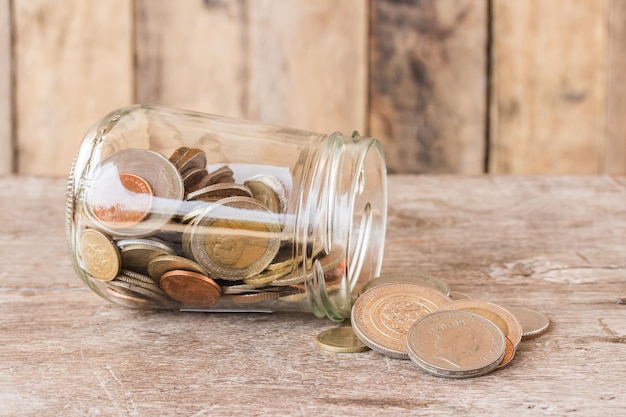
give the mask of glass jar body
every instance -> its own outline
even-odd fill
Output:
[[[114,111],[96,123],[84,137],[68,180],[66,225],[69,250],[76,272],[92,290],[109,300],[125,306],[208,311],[306,311],[338,321],[349,316],[352,303],[363,283],[378,275],[382,261],[386,216],[386,171],[381,146],[375,139],[333,133],[328,135],[186,111],[152,106],[133,106]]]

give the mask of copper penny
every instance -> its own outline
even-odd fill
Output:
[[[162,290],[172,298],[188,306],[199,307],[208,307],[216,303],[220,297],[221,293],[220,286],[207,276],[191,271],[177,270],[173,270],[162,275],[160,282]]]
[[[126,227],[140,222],[147,217],[151,209],[153,192],[149,183],[144,179],[137,175],[129,173],[119,173],[119,182],[116,184],[111,184],[110,193],[106,202],[109,204],[101,204],[93,207],[93,214],[102,222],[113,228],[118,227]]]
[[[503,358],[499,365],[494,369],[501,369],[505,367],[511,362],[515,355],[516,351],[516,349],[512,341],[507,337],[505,339],[505,353]]]

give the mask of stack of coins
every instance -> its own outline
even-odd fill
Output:
[[[345,250],[337,244],[327,253],[314,245],[295,241],[285,224],[289,207],[289,192],[277,177],[264,173],[236,182],[233,170],[227,165],[209,169],[205,152],[197,148],[180,147],[168,157],[151,150],[127,149],[118,151],[97,166],[89,187],[83,195],[86,224],[79,237],[78,248],[82,267],[97,288],[102,289],[106,296],[126,305],[192,309],[219,308],[229,309],[261,304],[260,309],[280,310],[287,303],[306,302],[306,286],[314,279],[312,266],[315,262],[323,272],[327,293],[338,287],[345,272]]]
[[[353,307],[351,317],[352,327],[344,326],[340,335],[328,342],[327,332],[318,335],[318,344],[324,348],[336,352],[356,352],[361,351],[351,338],[357,337],[366,347],[393,358],[410,359],[422,369],[436,376],[452,378],[463,378],[479,376],[504,367],[511,362],[521,340],[536,337],[546,332],[550,322],[545,315],[527,308],[505,308],[491,302],[471,299],[462,293],[453,299],[454,294],[445,282],[434,277],[422,275],[389,275],[374,279],[363,288]]]

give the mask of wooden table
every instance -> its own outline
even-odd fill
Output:
[[[526,306],[546,313],[552,322],[548,334],[520,344],[516,357],[508,367],[476,379],[450,380],[427,375],[411,362],[384,357],[378,353],[334,354],[317,347],[316,334],[337,324],[305,314],[235,314],[174,313],[133,310],[111,304],[90,291],[75,275],[67,252],[63,222],[65,179],[0,177],[1,226],[0,253],[0,415],[147,415],[369,415],[382,410],[387,415],[588,415],[624,415],[626,403],[626,177],[514,177],[398,176],[389,178],[389,217],[383,273],[426,273],[446,280],[454,290],[506,306]]]

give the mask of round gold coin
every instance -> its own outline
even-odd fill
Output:
[[[195,219],[189,242],[194,259],[209,271],[210,276],[228,280],[241,280],[258,274],[268,266],[274,258],[280,247],[280,226],[277,216],[254,199],[247,197],[233,197],[223,199],[209,207],[204,214]]]
[[[494,322],[500,328],[504,335],[512,341],[516,348],[522,337],[522,328],[520,323],[512,313],[500,306],[490,302],[472,299],[463,299],[454,301],[440,308],[440,310],[462,310],[475,313],[481,315]]]
[[[147,267],[147,271],[150,277],[156,282],[160,282],[161,276],[167,272],[174,270],[185,270],[199,273],[204,275],[208,275],[208,271],[201,265],[187,258],[175,255],[163,254],[152,258],[149,262]]]
[[[406,335],[412,324],[422,317],[432,313],[442,306],[451,302],[451,299],[439,291],[434,289],[411,283],[386,283],[371,288],[357,298],[352,309],[351,320],[354,331],[361,340],[372,349],[388,356],[404,359],[408,359],[406,348]]]
[[[116,246],[111,239],[99,231],[92,229],[86,229],[80,234],[79,249],[80,255],[83,261],[86,272],[94,278],[101,281],[112,281],[118,274],[121,267],[121,259],[120,254]]]
[[[275,177],[267,175],[261,175],[251,178],[244,182],[244,185],[250,189],[252,196],[273,212],[278,213],[285,212],[287,201],[287,194],[284,185]]]
[[[342,326],[340,327],[332,328],[322,332],[317,336],[317,344],[323,349],[336,353],[355,353],[369,350],[370,348],[359,339],[351,326]]]
[[[381,284],[393,282],[403,282],[412,283],[435,289],[450,297],[450,287],[446,282],[438,278],[429,275],[419,274],[387,274],[375,278],[365,284],[361,290],[360,293],[367,291],[368,289]]]

